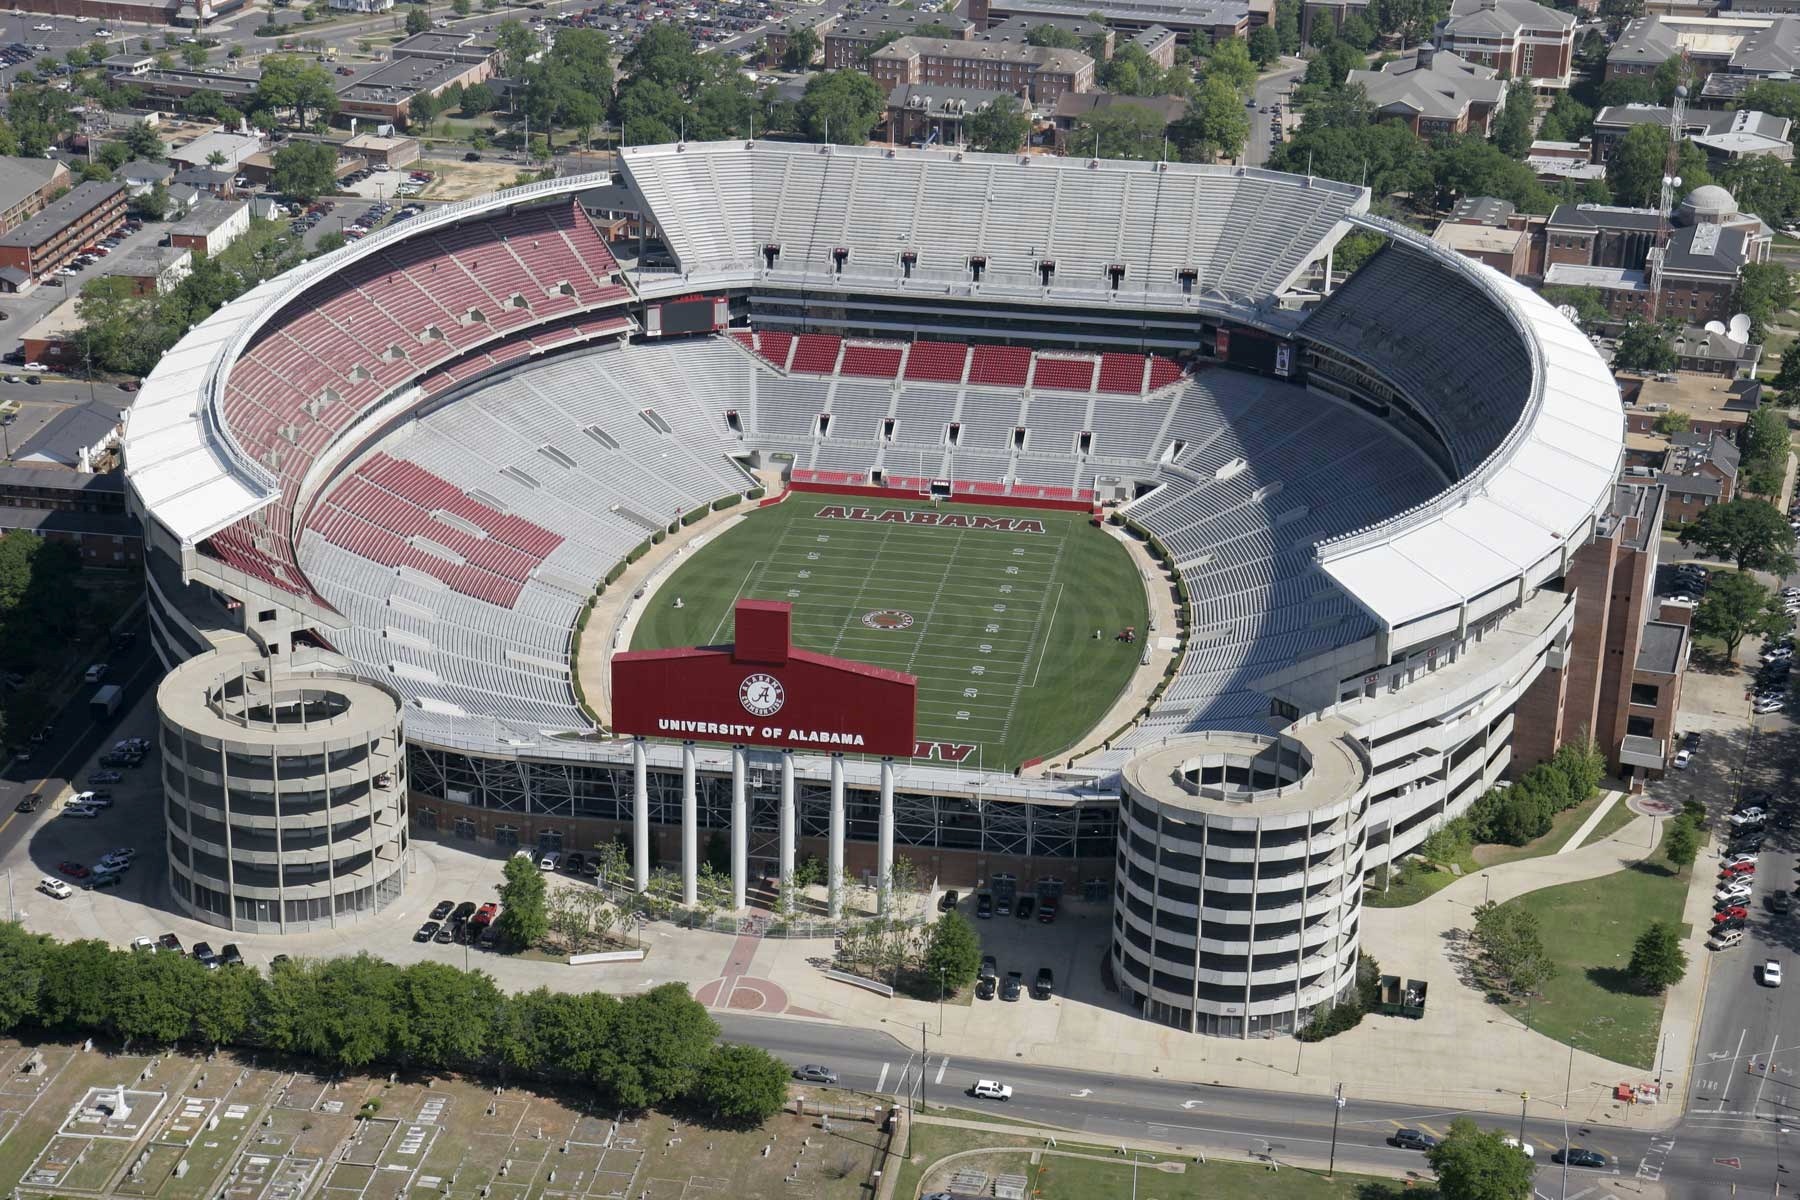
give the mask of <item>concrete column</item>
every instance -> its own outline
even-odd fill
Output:
[[[844,762],[842,754],[832,754],[830,766],[830,792],[828,870],[828,914],[833,919],[842,916],[845,836],[845,801]]]
[[[744,746],[732,747],[732,785],[730,842],[733,909],[739,912],[746,907],[748,866],[747,859],[748,822],[746,780],[747,761]]]
[[[880,799],[878,833],[878,912],[887,914],[890,908],[894,857],[894,771],[892,757],[883,757],[880,767]]]
[[[779,863],[780,881],[784,894],[791,887],[795,869],[797,817],[796,812],[796,780],[794,759],[790,750],[782,753],[781,802],[779,817]]]
[[[648,891],[650,875],[650,851],[649,804],[647,776],[646,743],[642,737],[633,739],[633,765],[634,787],[633,810],[633,842],[634,890],[641,893]]]
[[[698,825],[695,751],[693,741],[683,743],[682,758],[682,904],[692,909],[697,903],[698,839]]]

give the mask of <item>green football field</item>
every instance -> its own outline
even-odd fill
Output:
[[[1080,513],[795,494],[786,502],[756,511],[697,550],[661,584],[635,629],[633,650],[723,643],[733,640],[731,609],[736,598],[790,601],[794,607],[794,640],[803,648],[915,674],[918,678],[917,739],[953,747],[974,747],[964,761],[1002,770],[1070,747],[1097,723],[1128,682],[1141,656],[1148,611],[1142,582],[1125,549]],[[858,519],[898,510],[951,522],[953,527]],[[1133,645],[1114,638],[1128,626],[1139,632]],[[956,760],[963,752],[951,748],[932,756]]]

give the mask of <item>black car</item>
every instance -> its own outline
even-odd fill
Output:
[[[996,989],[996,978],[992,975],[983,975],[978,979],[975,994],[978,999],[989,1000],[994,997]]]
[[[585,854],[574,852],[565,856],[561,865],[563,871],[572,874],[580,874],[585,866]]]
[[[997,957],[991,954],[984,954],[981,959],[978,975],[988,977],[997,976]]]
[[[464,154],[463,161],[468,162],[477,162],[481,161],[482,157],[480,153],[473,151],[469,151]]]
[[[1558,1148],[1551,1156],[1553,1162],[1559,1164],[1566,1163],[1571,1166],[1602,1169],[1609,1165],[1608,1159],[1603,1154],[1577,1146]]]
[[[1390,1144],[1398,1148],[1422,1151],[1430,1150],[1436,1146],[1438,1139],[1419,1130],[1403,1128],[1397,1130],[1388,1140]]]
[[[439,902],[434,906],[429,915],[430,919],[434,921],[441,921],[453,911],[455,905],[453,901],[444,900]]]
[[[208,942],[202,941],[194,945],[192,953],[193,958],[203,963],[210,964],[216,961],[217,956]]]
[[[36,811],[40,806],[42,799],[41,793],[31,792],[21,799],[16,806],[16,811],[20,813],[30,813]]]
[[[427,920],[416,932],[413,941],[422,943],[428,942],[436,935],[441,926],[439,922]]]
[[[1013,971],[1006,974],[1000,988],[1000,996],[1003,1001],[1017,1001],[1020,997],[1023,989],[1022,972]]]
[[[960,893],[955,890],[946,890],[938,901],[938,911],[943,912],[948,912],[955,909],[960,899]]]
[[[1712,926],[1713,932],[1745,928],[1747,923],[1744,917],[1728,917],[1724,920],[1715,922]]]
[[[1026,896],[1020,898],[1017,902],[1014,914],[1019,921],[1029,921],[1035,911],[1036,903],[1034,897]]]
[[[451,920],[458,923],[466,921],[475,913],[477,906],[474,902],[464,901],[456,906],[451,915]]]
[[[1034,998],[1041,999],[1049,999],[1054,993],[1054,977],[1052,969],[1047,967],[1041,967],[1036,975],[1032,990]]]
[[[1783,915],[1788,914],[1793,908],[1793,897],[1785,892],[1773,892],[1767,896],[1766,903],[1773,912]]]
[[[235,942],[222,945],[220,952],[220,961],[226,965],[241,965],[244,961],[241,952]]]
[[[984,892],[977,895],[976,915],[978,919],[990,919],[993,914],[993,900],[989,893]]]
[[[158,949],[179,954],[183,952],[183,946],[179,937],[174,932],[167,932],[158,939]]]
[[[456,924],[447,922],[437,929],[433,940],[439,944],[448,944],[452,942],[455,936]]]

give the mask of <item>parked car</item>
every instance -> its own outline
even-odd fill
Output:
[[[65,860],[58,863],[57,871],[74,879],[85,879],[92,873],[86,865],[70,860]]]
[[[1749,883],[1733,883],[1716,889],[1713,897],[1716,907],[1722,907],[1745,902],[1751,897],[1753,890]]]
[[[1039,968],[1033,984],[1032,991],[1034,998],[1042,1000],[1051,998],[1054,993],[1054,975],[1052,969],[1046,966]]]
[[[120,887],[124,881],[124,874],[120,871],[96,871],[84,885],[87,890],[105,890]]]
[[[221,963],[225,965],[241,965],[244,961],[243,957],[239,948],[235,943],[227,943],[221,947],[219,958]]]
[[[428,920],[421,925],[414,935],[414,942],[429,942],[437,933],[441,927],[440,922]]]
[[[1771,958],[1764,961],[1760,968],[1760,980],[1763,985],[1769,987],[1779,987],[1782,982],[1782,966],[1779,960]]]
[[[1742,857],[1727,863],[1720,871],[1721,878],[1739,878],[1755,875],[1755,860],[1746,856]]]
[[[978,919],[990,919],[993,914],[993,900],[990,893],[982,892],[977,895],[976,915]]]
[[[1772,893],[1767,897],[1766,902],[1770,910],[1778,915],[1786,915],[1792,911],[1794,901],[1792,895],[1786,892],[1777,891]]]
[[[429,914],[430,920],[440,921],[449,916],[455,907],[454,902],[447,900],[442,900],[435,905]]]
[[[1040,902],[1037,920],[1041,923],[1047,924],[1055,922],[1058,912],[1058,901],[1053,898],[1047,898]]]
[[[1419,1130],[1407,1128],[1401,1128],[1388,1138],[1388,1142],[1397,1148],[1422,1151],[1430,1150],[1436,1146],[1438,1139]]]
[[[172,932],[165,932],[158,941],[157,945],[162,951],[180,954],[184,952],[183,944],[178,936]]]
[[[456,925],[447,921],[439,927],[434,936],[434,942],[438,944],[449,944],[454,940]]]
[[[210,968],[217,966],[217,955],[208,942],[202,941],[194,945],[192,952],[192,957]]]
[[[1715,913],[1712,920],[1715,927],[1734,921],[1741,922],[1747,919],[1748,911],[1744,906],[1732,906]]]
[[[1709,950],[1720,951],[1738,947],[1743,941],[1746,933],[1741,929],[1717,929],[1707,943]]]
[[[43,877],[36,889],[56,899],[66,899],[73,895],[73,890],[67,883],[52,877]]]
[[[1571,1166],[1598,1169],[1605,1169],[1609,1164],[1608,1159],[1603,1154],[1581,1147],[1570,1146],[1557,1149],[1552,1155],[1552,1161],[1558,1164],[1566,1163]]]
[[[1001,984],[1000,996],[1003,1001],[1017,1001],[1023,992],[1022,973],[1017,971],[1012,971],[1007,973]]]
[[[953,889],[944,892],[940,897],[938,903],[938,912],[948,912],[955,909],[960,899],[959,892]]]
[[[801,1081],[834,1085],[838,1083],[838,1074],[827,1066],[807,1063],[794,1071],[794,1078]]]
[[[1015,911],[1016,919],[1022,922],[1030,920],[1034,913],[1036,905],[1035,898],[1030,896],[1025,896],[1018,899]]]
[[[978,1080],[969,1090],[968,1094],[973,1098],[992,1099],[1004,1102],[1010,1100],[1013,1094],[1012,1087],[993,1080]]]
[[[567,854],[562,863],[561,869],[568,873],[579,874],[585,866],[585,855],[578,852]]]

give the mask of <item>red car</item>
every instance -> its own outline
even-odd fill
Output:
[[[1735,905],[1717,912],[1712,919],[1715,925],[1729,921],[1747,919],[1748,913],[1746,908],[1740,905]]]
[[[58,870],[67,876],[78,879],[88,878],[91,872],[88,867],[80,863],[72,861],[63,861],[58,864]]]
[[[1720,872],[1720,878],[1725,879],[1753,876],[1755,872],[1755,863],[1738,863],[1725,866]]]
[[[498,911],[498,905],[492,901],[482,905],[472,918],[471,924],[476,927],[484,927],[493,921]]]

